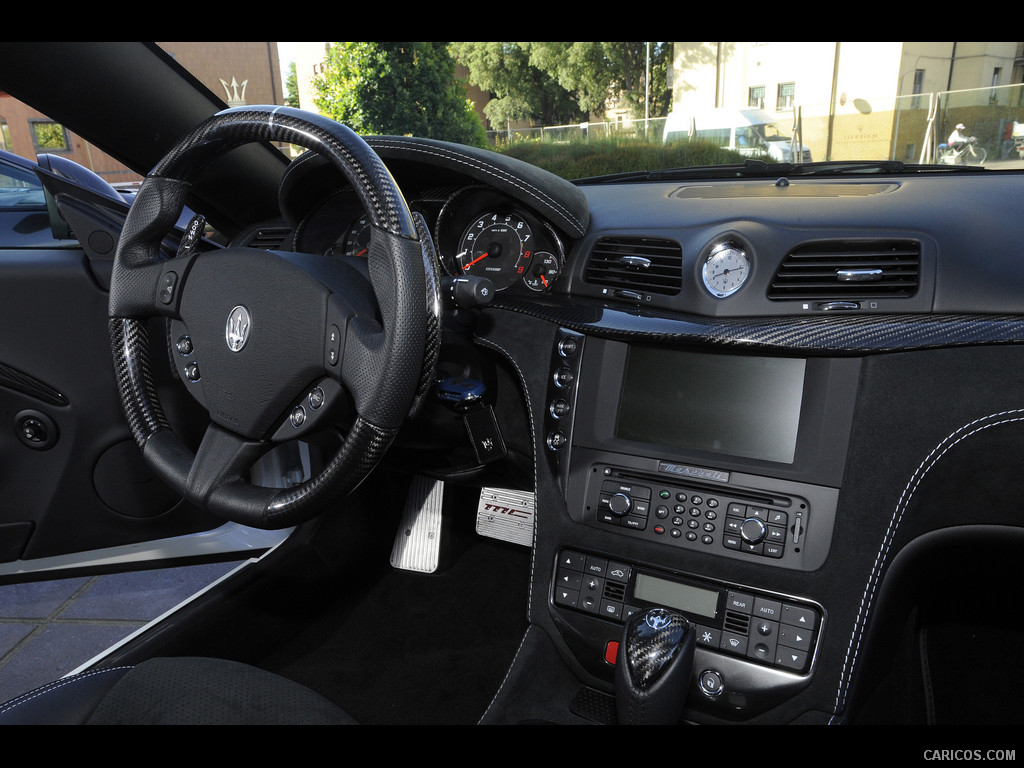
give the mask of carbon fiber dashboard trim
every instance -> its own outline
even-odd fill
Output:
[[[627,311],[596,302],[544,303],[500,296],[491,307],[534,316],[576,331],[621,340],[707,344],[731,348],[837,354],[861,354],[972,345],[1024,343],[1024,316],[1008,315],[925,314],[830,315],[730,318],[715,318],[682,314],[673,316],[640,310]]]

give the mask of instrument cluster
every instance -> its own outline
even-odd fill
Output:
[[[554,285],[564,269],[564,246],[551,226],[496,191],[484,188],[466,188],[449,198],[438,217],[435,231],[436,243],[445,271],[452,276],[472,276],[489,278],[496,290],[523,290],[538,293],[548,292]]]
[[[565,259],[564,245],[550,224],[526,210],[504,195],[485,187],[467,187],[441,199],[428,197],[410,200],[410,208],[424,215],[431,228],[443,271],[450,276],[488,277],[497,292],[506,290],[543,293],[551,289],[563,271]],[[334,257],[365,258],[372,225],[354,196],[338,193],[326,199],[305,218],[296,234],[296,250]],[[347,222],[348,226],[339,234],[339,222]]]

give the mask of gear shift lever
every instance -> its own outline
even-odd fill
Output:
[[[626,623],[616,666],[616,707],[619,724],[676,724],[682,713],[691,678],[695,643],[694,629],[691,623],[679,613],[663,608],[652,608],[633,614]]]

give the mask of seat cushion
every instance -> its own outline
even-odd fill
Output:
[[[355,724],[353,719],[327,699],[296,682],[245,664],[210,658],[158,658],[143,662],[135,667],[93,671],[62,680],[21,697],[0,708],[0,722],[52,724],[71,723],[108,724]]]

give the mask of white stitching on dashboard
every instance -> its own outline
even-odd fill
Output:
[[[369,142],[372,148],[396,149],[418,152],[454,160],[460,163],[481,169],[489,172],[494,176],[522,189],[526,192],[541,200],[545,200],[553,208],[560,211],[562,215],[575,224],[581,233],[586,229],[578,217],[574,215],[563,205],[548,195],[541,189],[522,181],[496,166],[492,166],[477,159],[458,155],[454,153],[445,153],[435,148],[429,149],[409,144],[382,142]]]
[[[532,400],[526,378],[521,368],[509,352],[494,341],[482,337],[474,336],[476,341],[497,351],[504,355],[515,368],[523,391],[523,395],[526,399],[527,411],[530,420],[531,442],[533,447],[534,497],[534,517],[533,538],[531,550],[529,588],[528,586],[527,616],[531,616],[533,596],[534,574],[536,565],[537,539],[541,518],[538,501],[539,497],[538,481],[537,454],[540,449],[537,443],[537,436],[532,406]],[[502,691],[523,647],[532,624],[529,624],[514,658],[502,682],[481,718],[485,717]]]
[[[1014,409],[985,416],[963,425],[938,443],[912,474],[894,510],[863,592],[853,630],[844,660],[835,699],[834,710],[829,722],[834,722],[845,705],[868,619],[891,547],[900,524],[912,498],[917,491],[923,479],[939,461],[954,447],[968,438],[990,428],[1011,423],[1024,421],[1024,415],[1010,416],[1014,414],[1024,414],[1024,409]],[[999,419],[990,423],[983,423],[992,419]]]

